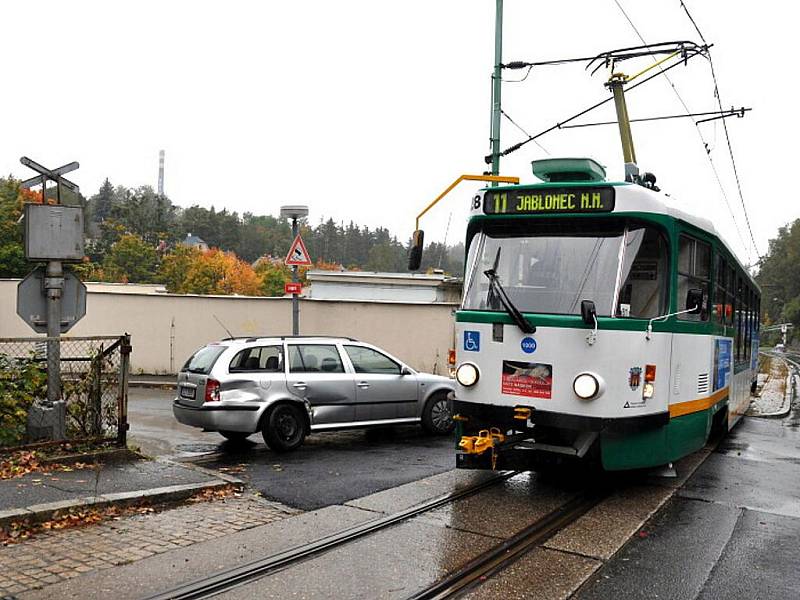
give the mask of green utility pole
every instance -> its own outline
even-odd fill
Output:
[[[491,136],[492,175],[499,175],[500,148],[501,95],[502,35],[503,7],[503,0],[496,0],[495,56],[494,65],[495,63],[492,85],[492,107]]]

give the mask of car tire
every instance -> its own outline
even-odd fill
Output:
[[[303,416],[299,408],[293,404],[283,403],[272,408],[266,418],[262,430],[265,443],[275,452],[287,452],[295,449],[303,443],[306,431]]]
[[[445,435],[451,433],[455,427],[455,422],[452,418],[452,403],[448,396],[448,392],[440,392],[433,395],[427,402],[423,411],[422,418],[422,427],[429,433],[436,435]]]
[[[228,440],[232,442],[242,442],[247,439],[248,436],[252,434],[245,432],[227,431],[218,431],[218,433]]]

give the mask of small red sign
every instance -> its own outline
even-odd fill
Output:
[[[501,392],[505,394],[545,399],[550,399],[552,392],[552,365],[540,363],[533,363],[510,361],[503,361],[503,365],[501,381]]]
[[[300,283],[289,282],[284,284],[284,290],[285,294],[300,294],[302,291],[302,284]]]

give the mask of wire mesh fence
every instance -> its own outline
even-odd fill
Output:
[[[60,338],[61,407],[47,402],[48,349],[58,338],[0,338],[0,448],[30,444],[52,435],[54,431],[63,430],[68,441],[97,441],[114,439],[119,445],[125,445],[127,426],[127,393],[130,346],[130,336],[70,337]],[[53,427],[54,420],[63,419],[62,427]]]

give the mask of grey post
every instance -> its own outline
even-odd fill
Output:
[[[61,298],[64,281],[61,261],[48,261],[45,280],[45,288],[47,299],[47,391],[48,402],[52,404],[60,400],[61,392],[60,369],[60,346],[59,339],[61,331]]]
[[[294,293],[292,296],[292,334],[295,336],[299,335],[299,301],[298,294]],[[297,217],[292,217],[292,238],[293,240],[297,237],[298,230]],[[292,265],[292,283],[298,283],[298,265]]]
[[[280,212],[281,217],[291,218],[292,222],[292,240],[296,239],[298,232],[298,219],[308,215],[308,207],[301,205],[286,205],[281,207]],[[299,297],[295,292],[292,296],[292,334],[296,336],[299,335]],[[292,282],[298,283],[298,265],[292,265]]]

